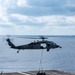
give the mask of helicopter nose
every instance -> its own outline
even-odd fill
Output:
[[[57,49],[59,46],[59,48],[63,48],[61,46],[57,45]]]

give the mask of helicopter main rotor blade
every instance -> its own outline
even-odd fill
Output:
[[[15,37],[20,38],[31,39],[47,39],[47,37],[45,36],[39,36],[33,35],[35,36],[31,35],[26,35],[28,36],[23,35],[21,36],[17,36]]]

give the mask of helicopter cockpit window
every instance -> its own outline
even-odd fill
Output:
[[[56,43],[53,43],[53,45],[56,45]]]

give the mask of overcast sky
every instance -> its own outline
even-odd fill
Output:
[[[8,35],[6,34],[14,35],[14,34],[18,35],[22,34],[20,35],[75,35],[75,0],[0,0],[0,35]]]

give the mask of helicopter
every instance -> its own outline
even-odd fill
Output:
[[[51,49],[59,48],[63,48],[52,41],[44,40],[48,38],[42,37],[41,38],[42,40],[41,41],[37,40],[38,41],[30,42],[29,44],[21,45],[17,46],[12,43],[10,38],[7,38],[6,41],[7,41],[9,46],[11,47],[9,48],[18,49],[17,53],[19,53],[20,50],[24,50],[35,49],[33,50],[38,49],[36,50],[42,49],[46,49],[48,51]],[[41,45],[44,44],[45,44],[45,46]]]

